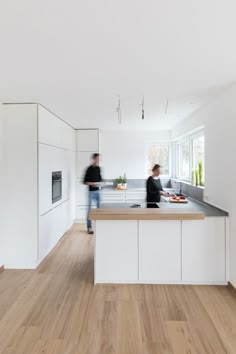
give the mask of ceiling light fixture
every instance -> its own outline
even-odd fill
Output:
[[[167,112],[169,103],[168,97],[167,99],[165,109],[164,115],[165,114],[166,116]]]
[[[144,97],[143,97],[141,105],[142,107],[142,120],[144,120]]]
[[[121,124],[122,123],[121,114],[121,107],[120,96],[117,97],[119,97],[118,100],[117,112],[118,114],[118,123]]]

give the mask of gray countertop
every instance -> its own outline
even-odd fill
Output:
[[[173,209],[171,208],[177,209],[175,208],[182,209],[190,209],[202,212],[207,217],[220,217],[228,216],[228,213],[218,208],[208,204],[200,202],[191,198],[188,198],[189,203],[185,204],[176,204],[167,202],[163,202],[157,203],[158,207],[164,209]],[[104,203],[100,206],[103,208],[130,208],[135,203]],[[141,205],[141,209],[146,207],[146,203],[140,202],[140,204],[137,200],[137,204]]]

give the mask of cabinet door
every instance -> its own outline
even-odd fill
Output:
[[[99,150],[99,130],[95,129],[87,129],[83,130],[77,130],[77,151],[84,152],[98,152]]]
[[[51,250],[53,246],[52,239],[52,234],[53,234],[51,225],[52,223],[52,214],[53,213],[49,212],[43,216],[39,216],[39,261],[42,261],[50,251]]]
[[[76,148],[76,137],[75,130],[67,124],[58,118],[53,114],[40,105],[38,105],[38,142],[43,143],[72,150],[73,152]]]
[[[183,281],[188,282],[202,282],[209,283],[224,282],[226,279],[226,264],[225,253],[226,249],[225,238],[225,217],[209,217],[204,220],[196,221],[183,221],[182,226],[182,260],[183,268],[182,272],[183,276]]]
[[[139,221],[139,280],[145,282],[181,282],[181,221],[163,221],[165,220],[158,221]]]
[[[77,179],[81,180],[82,181],[84,177],[85,171],[88,166],[91,165],[92,161],[91,160],[91,152],[77,152],[77,157],[76,155],[77,163],[77,169],[76,173]]]
[[[138,282],[138,225],[137,221],[126,221],[106,220],[104,221],[96,221],[95,244],[95,282]]]
[[[76,206],[76,221],[80,223],[82,223],[86,222],[87,216],[88,208],[87,206],[83,206],[79,205],[80,206]]]
[[[39,261],[43,260],[56,244],[60,238],[63,234],[63,229],[62,231],[63,226],[62,215],[62,207],[60,204],[59,206],[53,209],[47,213],[41,216],[39,216]]]
[[[80,182],[79,179],[76,183],[76,205],[87,206],[88,204],[88,186],[83,184],[81,180]]]
[[[72,209],[71,200],[70,202],[69,200],[63,203],[62,204],[62,235],[68,230],[71,225],[73,221],[71,213],[71,207]]]

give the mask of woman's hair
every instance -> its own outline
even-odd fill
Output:
[[[152,169],[153,172],[158,169],[162,167],[158,164],[155,164],[153,168]]]
[[[100,154],[99,153],[95,153],[93,154],[92,155],[92,159],[94,159],[100,156]]]

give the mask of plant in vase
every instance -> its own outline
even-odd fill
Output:
[[[195,186],[196,186],[196,169],[192,169],[192,185]]]
[[[126,190],[127,187],[127,184],[126,173],[124,173],[123,182],[123,186]]]
[[[198,168],[199,180],[199,184],[200,186],[204,186],[203,177],[203,165],[202,161],[199,161],[198,164]]]
[[[119,177],[115,179],[117,189],[118,188],[122,188],[123,183],[123,179],[120,175]]]
[[[196,186],[199,186],[199,172],[198,167],[195,171],[196,179]]]

